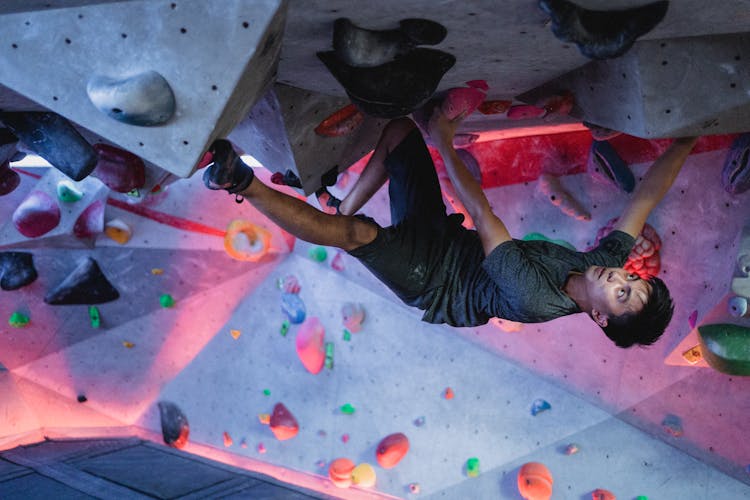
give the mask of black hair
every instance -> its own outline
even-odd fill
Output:
[[[674,304],[668,289],[663,281],[656,277],[652,277],[647,280],[651,287],[651,292],[646,303],[640,312],[634,313],[628,313],[608,318],[608,325],[602,328],[607,336],[619,347],[627,348],[636,344],[643,345],[651,345],[659,339],[668,325],[672,317],[674,309]]]

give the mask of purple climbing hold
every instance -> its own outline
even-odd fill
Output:
[[[722,172],[722,183],[725,190],[731,194],[738,194],[750,189],[750,164],[749,160],[750,152],[750,133],[746,133],[741,135],[732,143],[724,164]]]
[[[96,261],[92,258],[88,257],[78,265],[76,269],[55,288],[44,297],[44,302],[51,305],[71,305],[76,304],[85,305],[98,304],[113,301],[119,297],[119,293],[111,284],[103,274]]]
[[[20,183],[20,177],[18,173],[11,169],[8,161],[4,161],[0,166],[0,196],[8,194],[16,189]]]
[[[189,424],[187,418],[180,408],[174,403],[166,401],[158,402],[162,433],[165,444],[178,449],[183,448],[187,443],[189,435]]]
[[[73,231],[74,235],[79,238],[88,238],[93,237],[104,231],[104,217],[105,205],[102,200],[96,200],[83,210],[74,224]]]
[[[52,230],[59,224],[61,216],[60,209],[55,199],[43,191],[34,190],[21,202],[12,215],[12,219],[15,226],[20,233],[29,238],[33,238],[41,236]]]
[[[33,254],[25,252],[0,252],[0,288],[7,291],[18,289],[35,281],[37,277],[37,272],[33,263]]]
[[[139,189],[143,187],[145,183],[145,166],[143,161],[137,156],[129,152],[119,148],[105,144],[99,143],[93,145],[93,149],[98,153],[98,161],[92,175],[99,179],[112,190],[122,193],[127,193],[135,189]]]
[[[304,304],[299,295],[291,293],[283,293],[281,297],[281,308],[288,317],[290,322],[294,324],[300,324],[305,320],[306,314],[306,309]]]

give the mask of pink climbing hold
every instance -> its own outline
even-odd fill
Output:
[[[450,120],[456,119],[460,116],[467,116],[474,112],[477,108],[484,101],[488,87],[485,81],[481,80],[474,80],[466,83],[470,87],[461,87],[449,89],[446,94],[441,104],[441,109],[444,115]]]
[[[277,439],[281,441],[292,438],[298,434],[299,430],[299,425],[296,419],[286,407],[281,403],[277,403],[274,407],[269,423],[271,430]]]
[[[145,183],[145,166],[142,160],[137,156],[129,152],[119,148],[105,144],[93,144],[93,148],[98,155],[98,161],[92,175],[98,178],[112,190],[122,193],[126,193],[135,189],[142,188]]]
[[[60,209],[55,199],[43,191],[34,190],[21,202],[12,215],[12,219],[15,226],[20,233],[27,237],[32,238],[38,237],[45,234],[53,229],[59,224],[61,216]]]
[[[531,105],[514,105],[509,108],[507,112],[507,118],[515,120],[539,118],[544,116],[548,113],[546,109]]]
[[[319,373],[323,368],[325,360],[325,353],[324,342],[325,330],[316,317],[311,317],[301,325],[296,337],[296,351],[303,365],[310,373],[315,374]]]
[[[92,237],[104,231],[104,217],[105,205],[102,200],[96,200],[83,210],[74,224],[73,231],[74,235],[79,238],[85,238]]]
[[[688,319],[688,322],[691,329],[695,329],[697,322],[698,311],[694,310],[690,315]]]
[[[345,268],[344,260],[343,256],[343,252],[337,252],[331,262],[331,266],[334,270],[339,271],[343,271]]]
[[[361,325],[365,318],[365,312],[361,304],[351,303],[347,303],[342,306],[342,320],[345,328],[352,333],[358,333],[361,329]]]
[[[10,168],[8,160],[0,164],[0,196],[8,194],[16,189],[20,183],[20,177],[18,173]]]
[[[409,441],[406,435],[402,433],[394,433],[381,440],[376,449],[376,458],[379,465],[385,469],[389,469],[395,467],[403,458],[409,450]]]

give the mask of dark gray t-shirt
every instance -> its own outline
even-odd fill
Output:
[[[621,231],[614,231],[600,241],[596,248],[587,252],[578,252],[550,242],[513,240],[500,244],[485,258],[477,232],[461,228],[454,233],[444,255],[443,284],[433,290],[422,320],[433,323],[445,323],[455,326],[474,326],[484,324],[492,317],[527,323],[545,322],[561,316],[581,312],[577,305],[561,290],[571,272],[584,272],[589,266],[620,267],[625,263],[635,241],[633,237]]]

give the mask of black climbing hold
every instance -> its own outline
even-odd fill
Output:
[[[83,305],[98,304],[116,300],[119,296],[118,292],[105,277],[96,261],[92,258],[88,257],[66,278],[54,289],[44,297],[44,302],[53,305],[66,305],[79,304]]]
[[[85,395],[81,394],[80,393],[77,397],[77,401],[80,403],[83,403],[87,401],[87,397]]]
[[[0,163],[0,196],[8,194],[16,189],[20,183],[20,177],[18,173],[10,168],[9,161]]]
[[[49,112],[0,112],[0,120],[29,148],[73,180],[79,181],[88,176],[95,167],[97,162],[97,154],[91,146],[66,119],[59,115]]]
[[[722,171],[722,183],[725,190],[731,194],[738,194],[750,189],[750,133],[744,133],[734,140],[727,155]]]
[[[118,121],[132,125],[141,126],[152,126],[164,124],[173,116],[176,106],[174,94],[168,82],[162,75],[155,71],[151,70],[124,78],[112,78],[98,75],[91,78],[87,85],[87,92],[90,100],[98,109],[108,116]]]
[[[594,141],[592,143],[589,157],[588,171],[598,168],[604,176],[610,181],[626,192],[630,193],[634,190],[635,184],[635,179],[631,170],[614,149],[608,141]]]
[[[346,18],[341,18],[334,21],[333,45],[337,58],[343,63],[356,67],[369,67],[376,66],[390,62],[414,49],[418,45],[424,44],[433,45],[439,43],[445,38],[447,31],[442,25],[433,21],[422,19],[406,19],[401,21],[399,28],[384,30],[371,30],[359,27]]]
[[[374,67],[353,67],[338,59],[335,51],[319,52],[318,56],[344,88],[354,104],[365,114],[382,118],[394,118],[407,115],[427,102],[435,91],[442,77],[455,64],[455,57],[448,53],[433,49],[416,48],[392,61]]]
[[[158,403],[160,414],[162,433],[165,444],[177,448],[183,448],[187,442],[189,434],[189,424],[187,418],[180,408],[175,404],[167,401],[163,401]]]
[[[18,289],[35,281],[38,275],[33,263],[33,254],[25,252],[0,252],[0,289],[8,291]]]
[[[539,0],[539,7],[550,16],[552,30],[556,37],[562,41],[575,43],[584,56],[594,59],[605,59],[617,57],[625,53],[639,37],[650,31],[663,20],[670,2],[663,0],[628,9],[602,11],[585,9],[565,0]]]

